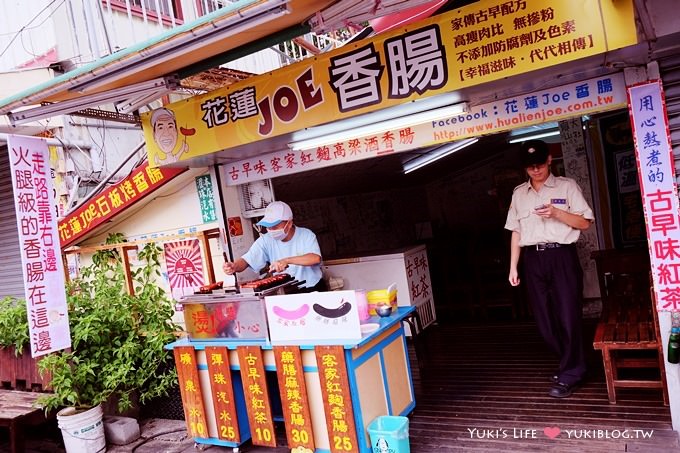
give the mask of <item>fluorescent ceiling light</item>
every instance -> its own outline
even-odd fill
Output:
[[[454,142],[441,146],[426,154],[413,159],[405,163],[403,167],[403,173],[406,174],[410,173],[432,163],[453,153],[461,149],[471,145],[477,142],[480,138],[472,138]]]
[[[522,142],[529,140],[536,139],[544,138],[552,136],[559,135],[561,131],[557,130],[551,130],[553,131],[548,131],[529,135],[512,137],[508,142],[510,144]]]
[[[55,103],[27,109],[16,112],[11,112],[7,114],[12,125],[18,125],[54,116],[66,114],[87,108],[115,102],[133,97],[137,98],[142,95],[152,93],[166,92],[179,86],[179,82],[178,77],[174,77],[159,78],[100,93],[84,96],[79,98],[62,101]]]
[[[460,103],[431,110],[424,111],[354,128],[337,131],[330,134],[304,140],[296,141],[289,143],[289,147],[294,150],[301,150],[312,149],[326,145],[330,145],[347,140],[377,134],[391,130],[398,129],[444,118],[457,115],[465,111],[467,107],[467,103]]]

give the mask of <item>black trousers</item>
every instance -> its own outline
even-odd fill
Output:
[[[324,279],[322,277],[317,284],[311,287],[304,287],[298,288],[297,292],[300,293],[308,293],[312,292],[317,291],[321,292],[328,291],[328,288]]]
[[[582,295],[583,285],[582,272],[575,245],[538,251],[535,247],[522,247],[524,267],[524,279],[536,322],[542,336],[551,349],[557,354],[560,360],[558,374],[560,382],[571,385],[583,379],[586,369],[585,356],[582,335]]]

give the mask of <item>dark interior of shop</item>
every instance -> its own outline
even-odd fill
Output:
[[[275,198],[292,202],[298,224],[312,228],[317,234],[325,259],[349,257],[353,253],[372,253],[418,244],[427,244],[437,319],[442,322],[526,319],[530,314],[522,291],[509,285],[507,279],[510,233],[503,228],[513,188],[525,181],[526,176],[518,160],[519,143],[509,144],[509,132],[483,137],[476,143],[409,174],[403,174],[403,163],[429,150],[417,150],[273,179]],[[633,146],[627,116],[623,114],[589,118],[583,123],[590,135],[592,168],[597,168],[598,193],[608,193],[606,180],[612,179],[612,159],[607,157],[607,152]],[[621,224],[603,217],[620,217],[620,203],[615,192],[612,196],[599,197],[597,210],[601,211],[605,228]],[[564,167],[561,163],[560,136],[547,137],[554,158],[553,173],[564,175]],[[644,235],[644,224],[626,226],[629,232],[637,228],[641,238],[631,234],[625,244],[614,234],[615,245],[639,246]],[[594,317],[598,315],[599,304],[586,300],[585,312]],[[620,142],[615,149],[609,145],[605,153],[600,143],[613,136]],[[637,213],[630,218],[643,222]]]

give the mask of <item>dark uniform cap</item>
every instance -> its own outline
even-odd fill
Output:
[[[522,163],[525,168],[534,165],[542,164],[548,161],[549,153],[548,144],[541,140],[529,140],[521,144],[520,152]]]

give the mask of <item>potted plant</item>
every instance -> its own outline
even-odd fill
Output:
[[[133,394],[142,404],[148,399],[165,394],[177,381],[176,370],[170,365],[171,355],[163,347],[175,339],[175,332],[180,329],[171,320],[173,308],[164,291],[154,281],[160,274],[159,260],[161,249],[154,244],[148,244],[137,254],[143,265],[132,271],[135,295],[127,294],[125,277],[120,258],[115,251],[102,251],[95,254],[91,265],[82,269],[81,276],[69,284],[67,291],[72,348],[47,355],[40,363],[40,368],[51,373],[53,393],[42,397],[39,401],[47,411],[69,405],[56,415],[68,450],[71,435],[91,426],[77,429],[71,418],[78,415],[92,423],[95,429],[87,429],[89,435],[100,430],[102,434],[98,442],[103,442],[103,426],[101,430],[101,403],[114,400],[120,412],[133,406]],[[118,237],[110,238],[106,242],[119,241]],[[82,445],[73,450],[82,449]]]

